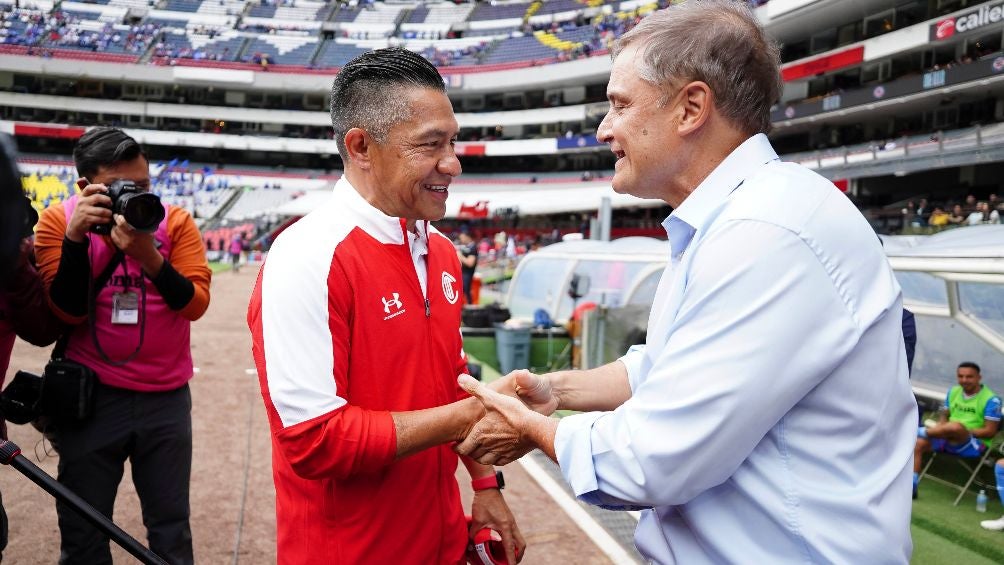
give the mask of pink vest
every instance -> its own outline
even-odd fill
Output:
[[[12,351],[16,336],[14,328],[8,318],[7,307],[7,299],[4,293],[0,291],[0,386],[4,382]]]
[[[190,348],[190,321],[170,309],[152,282],[143,277],[140,263],[126,255],[96,298],[94,327],[98,342],[107,357],[113,362],[119,362],[129,357],[135,350],[140,341],[140,329],[145,324],[142,346],[134,358],[124,365],[116,366],[104,360],[95,346],[91,333],[91,324],[88,320],[73,329],[66,351],[66,357],[91,367],[103,384],[119,388],[147,392],[174,390],[187,383],[194,374]],[[112,324],[112,302],[114,294],[127,291],[137,293],[140,304],[139,324]],[[101,236],[89,232],[89,252],[92,278],[97,277],[105,268],[114,255],[116,249]],[[153,235],[160,244],[159,251],[166,259],[170,259],[172,245],[167,232],[167,204],[164,218]],[[68,223],[77,202],[77,195],[64,202],[65,214]],[[140,282],[146,286],[146,304],[143,310]]]

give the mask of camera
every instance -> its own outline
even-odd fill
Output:
[[[113,182],[107,186],[107,195],[112,200],[111,209],[113,213],[122,215],[125,219],[135,230],[148,233],[155,232],[158,226],[165,216],[164,208],[158,196],[151,193],[142,191],[130,180],[120,179]],[[95,225],[90,228],[93,233],[104,235],[110,234],[114,223],[110,223]]]
[[[30,423],[41,415],[41,403],[43,383],[42,377],[23,371],[17,371],[16,375],[0,395],[0,410],[7,421],[20,425]]]

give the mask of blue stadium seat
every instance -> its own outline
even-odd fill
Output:
[[[484,60],[482,64],[494,64],[544,59],[556,57],[559,52],[540,43],[533,35],[506,39],[493,49]]]
[[[274,17],[277,7],[273,5],[268,6],[259,4],[257,4],[250,7],[248,14],[249,16],[256,17],[270,18]]]
[[[336,13],[333,21],[343,23],[353,22],[362,10],[358,8],[351,8],[345,5],[340,5]]]
[[[342,43],[338,43],[334,40],[326,40],[322,46],[314,62],[314,66],[321,68],[341,67],[350,60],[370,49],[358,47],[352,44]]]
[[[483,3],[479,2],[469,17],[469,21],[522,18],[531,4],[529,2],[521,3],[493,5],[488,3]]]
[[[423,4],[414,9],[411,13],[408,18],[407,23],[424,23],[426,18],[429,14],[429,7]]]
[[[252,57],[256,54],[263,55],[268,55],[270,62],[274,64],[287,65],[308,66],[318,46],[318,40],[314,37],[282,35],[271,35],[256,38],[251,41],[245,50],[245,58]]]
[[[154,56],[172,59],[182,58],[200,60],[237,61],[246,39],[235,32],[225,32],[212,36],[187,32],[178,30],[170,30],[162,37],[163,47],[155,50]]]
[[[163,9],[170,11],[187,12],[197,12],[203,0],[168,0]]]

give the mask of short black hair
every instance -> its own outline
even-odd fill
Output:
[[[334,79],[332,87],[330,113],[338,149],[343,159],[347,158],[344,136],[350,129],[358,127],[367,130],[379,143],[385,141],[387,133],[394,124],[410,117],[410,110],[400,95],[401,87],[424,88],[446,93],[445,84],[437,69],[425,58],[409,50],[397,46],[368,52],[358,56],[346,64]]]
[[[958,368],[970,368],[975,369],[977,373],[981,372],[980,366],[974,362],[968,361],[964,361],[958,365]]]
[[[79,139],[73,150],[73,158],[78,174],[82,177],[90,179],[99,172],[99,168],[112,166],[119,163],[131,161],[141,156],[148,160],[142,148],[136,140],[118,128],[108,127],[96,127],[85,132]]]

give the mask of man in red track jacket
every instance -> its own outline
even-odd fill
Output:
[[[276,495],[279,563],[388,563],[463,564],[468,534],[455,475],[458,458],[447,443],[463,438],[482,408],[456,385],[456,377],[466,369],[459,329],[462,300],[460,266],[452,243],[428,223],[444,216],[449,184],[462,171],[453,147],[458,127],[440,75],[424,58],[403,49],[383,49],[358,56],[339,72],[332,89],[332,122],[346,171],[329,200],[278,236],[261,271],[249,305],[248,320],[253,336],[253,351],[273,437],[273,467]],[[491,527],[500,533],[512,563],[525,545],[499,489],[493,487],[494,468],[464,459],[476,487],[472,528]]]

